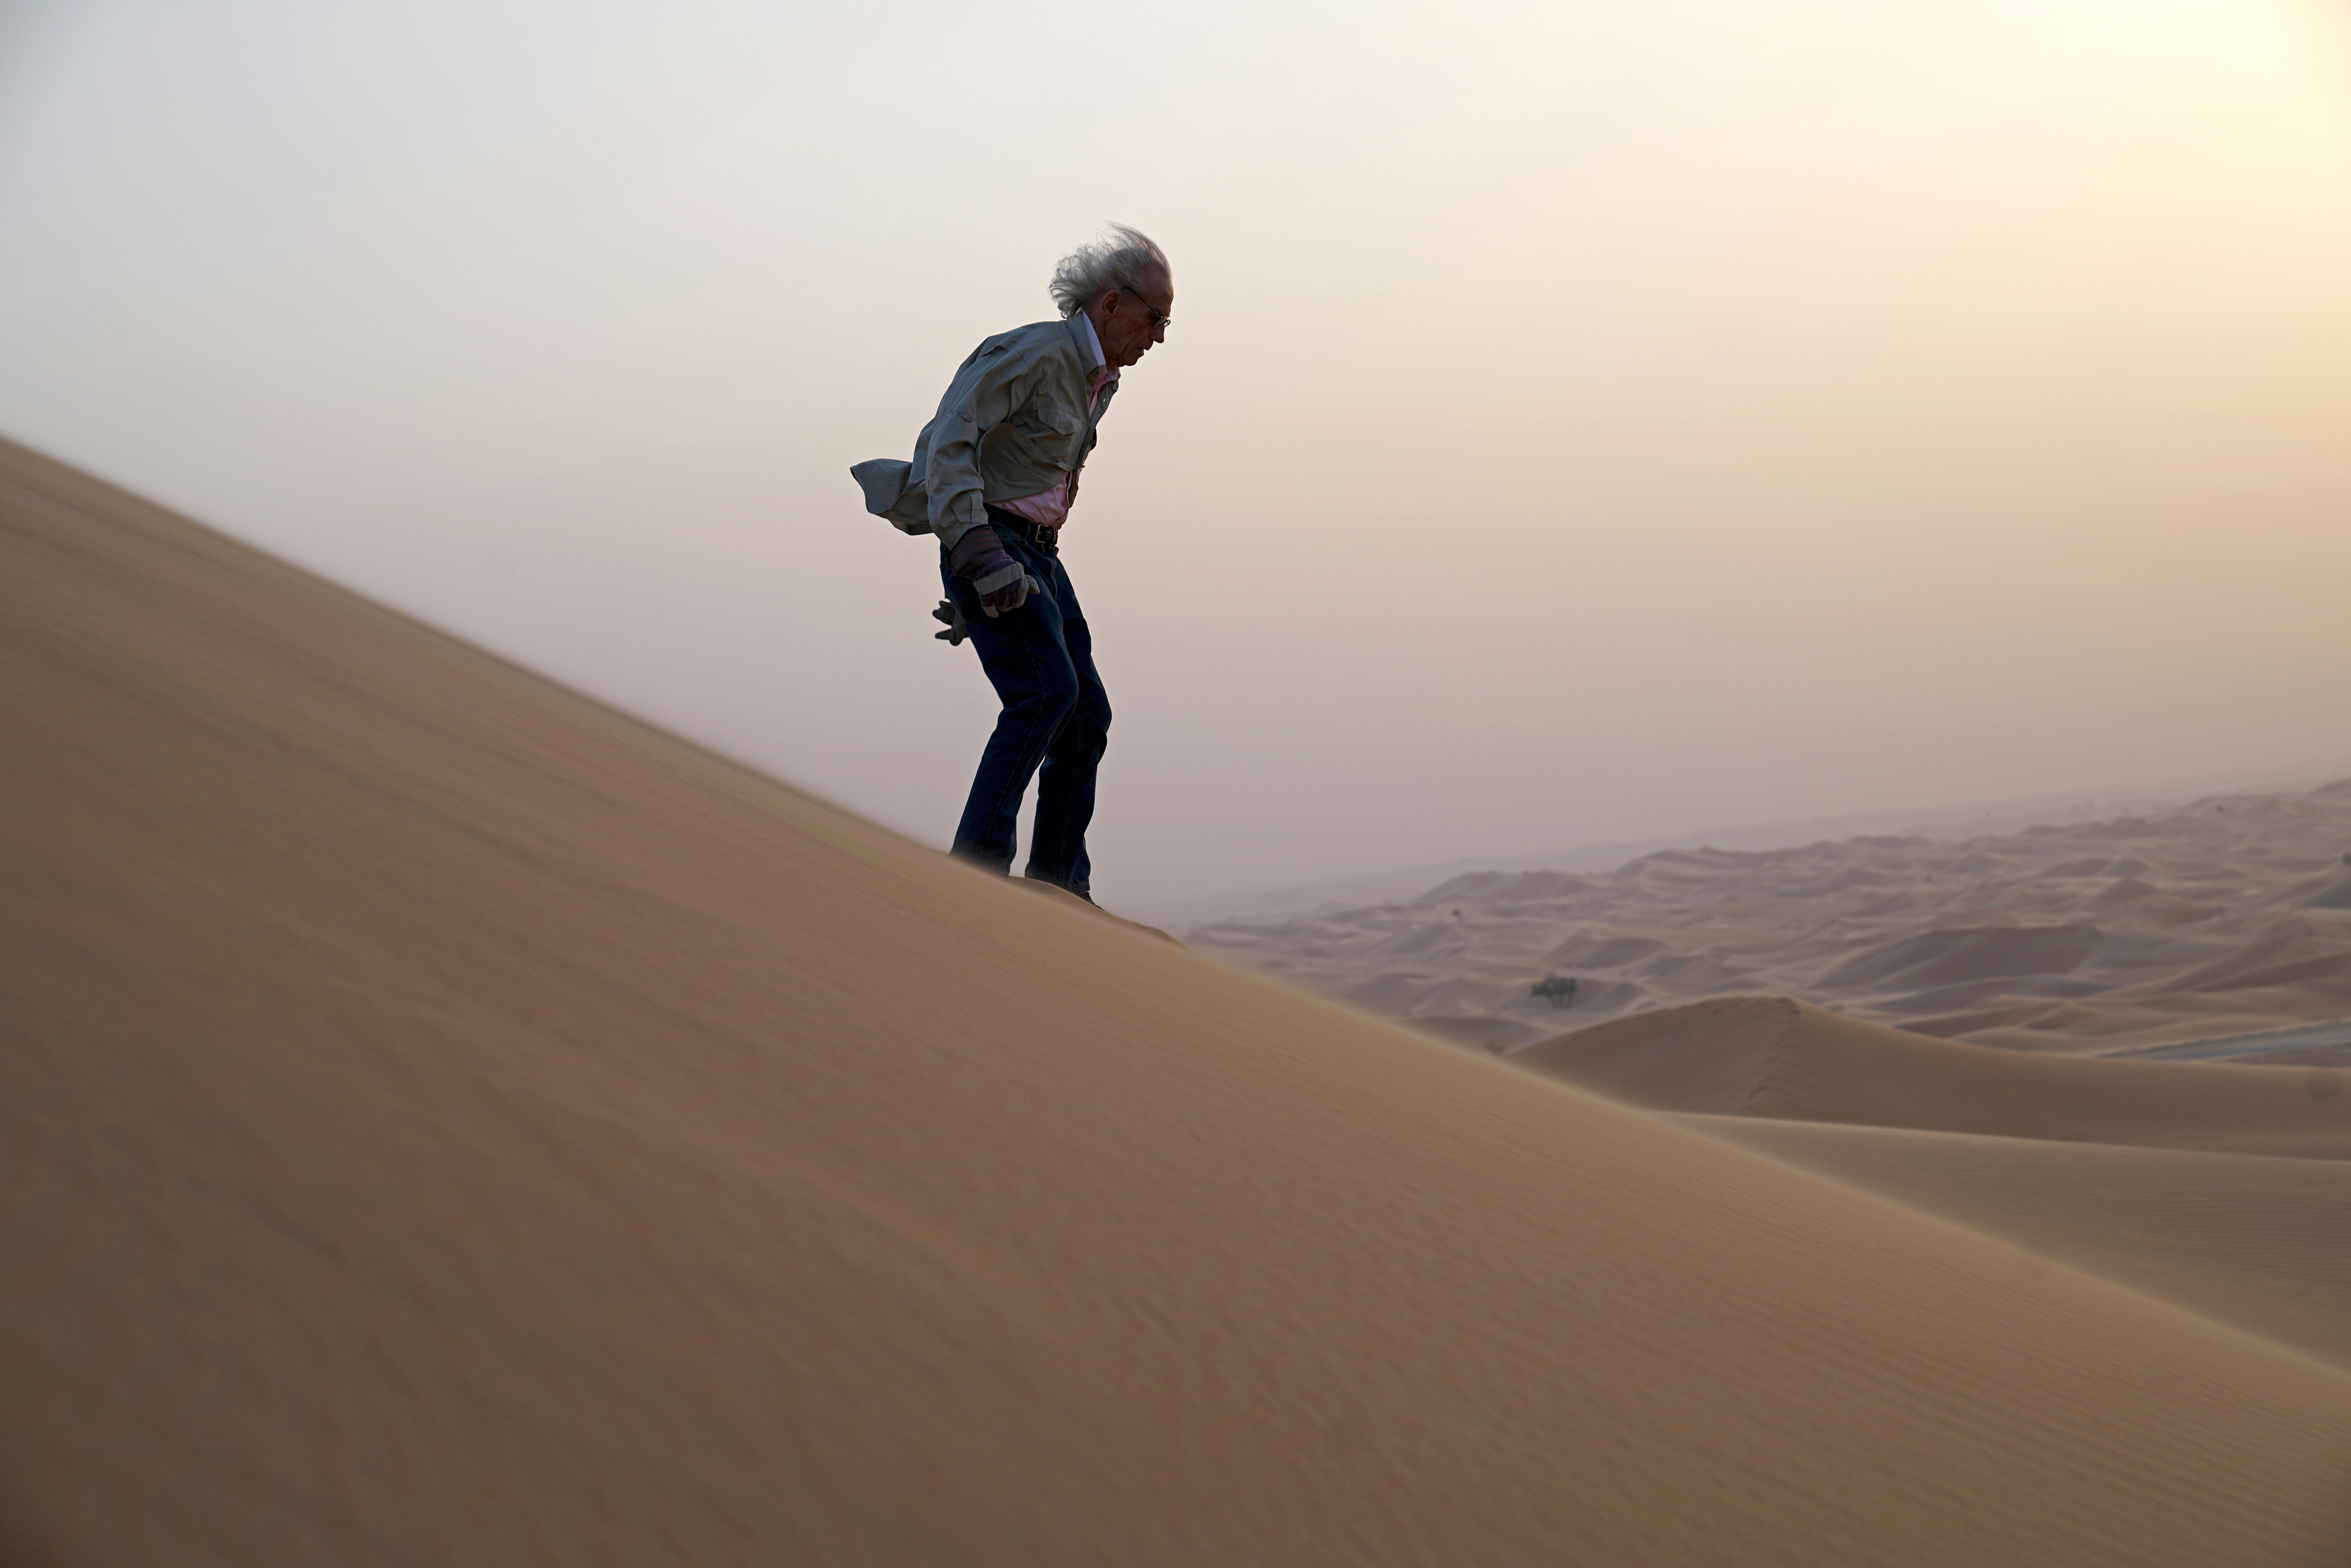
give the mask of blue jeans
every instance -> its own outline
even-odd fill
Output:
[[[1071,582],[1058,558],[1024,542],[1013,528],[991,524],[1008,552],[1042,587],[1019,608],[988,618],[970,583],[951,574],[942,550],[941,571],[946,593],[961,611],[985,672],[1003,706],[981,758],[954,841],[955,854],[1008,873],[1016,850],[1018,815],[1028,784],[1040,773],[1034,835],[1025,875],[1089,894],[1091,866],[1083,839],[1094,810],[1096,775],[1112,715],[1094,662],[1089,629]]]

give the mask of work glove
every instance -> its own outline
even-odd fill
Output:
[[[969,528],[949,550],[949,570],[969,581],[979,597],[983,612],[992,619],[1003,611],[1019,609],[1031,592],[1041,592],[1041,588],[1007,551],[992,528],[982,526]]]
[[[1002,568],[973,579],[973,587],[979,595],[983,612],[991,619],[1001,612],[1019,609],[1030,593],[1041,592],[1041,586],[1020,567],[1008,559]]]

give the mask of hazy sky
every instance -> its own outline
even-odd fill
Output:
[[[1098,893],[1134,902],[1448,858],[1982,798],[2351,767],[2351,24],[2325,0],[1657,0],[1648,4],[870,5],[0,0],[0,430],[942,846],[994,711],[975,657],[930,640],[935,549],[862,514],[848,465],[906,452],[956,364],[982,336],[1044,316],[1050,263],[1108,217],[1153,232],[1177,261],[1177,325],[1124,385],[1065,541],[1117,714],[1094,838]]]

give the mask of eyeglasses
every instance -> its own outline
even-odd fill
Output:
[[[1134,287],[1117,286],[1118,291],[1133,298],[1140,304],[1155,331],[1164,331],[1172,322],[1172,313],[1158,312]]]

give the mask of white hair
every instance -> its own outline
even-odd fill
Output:
[[[1129,225],[1111,224],[1102,236],[1078,247],[1057,263],[1048,289],[1064,318],[1074,316],[1087,304],[1109,289],[1119,288],[1140,292],[1154,271],[1164,273],[1172,280],[1172,267],[1160,246]]]

